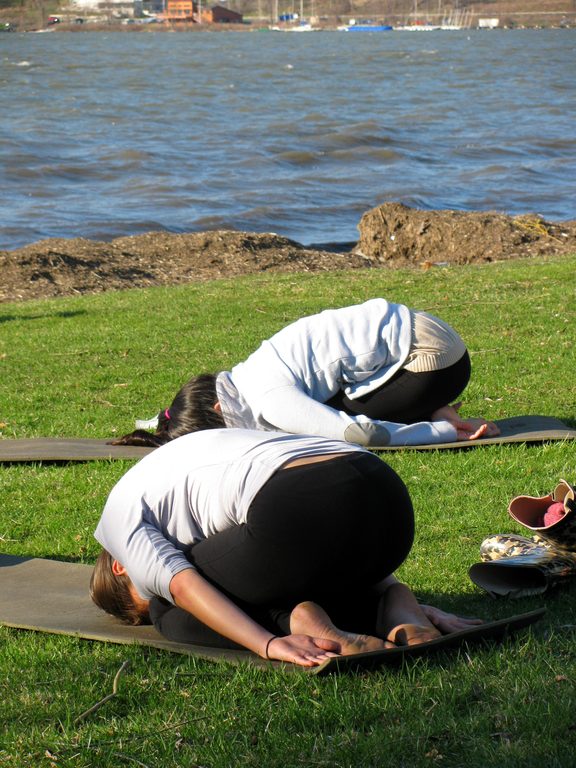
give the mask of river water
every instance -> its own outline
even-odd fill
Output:
[[[398,201],[425,209],[497,210],[509,213],[537,213],[551,220],[576,219],[576,31],[570,30],[464,31],[359,33],[328,32],[293,34],[271,32],[0,34],[0,248],[11,249],[47,237],[83,237],[103,239],[155,230],[185,232],[219,228],[277,232],[306,244],[355,241],[361,214],[384,201]]]

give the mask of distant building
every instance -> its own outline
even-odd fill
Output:
[[[165,20],[177,22],[194,22],[196,19],[196,13],[197,9],[193,0],[165,0],[165,7],[162,15]]]
[[[239,24],[243,23],[243,15],[223,6],[216,5],[202,14],[203,22],[206,18],[207,23],[224,24]]]
[[[482,29],[496,29],[499,25],[499,18],[478,18],[478,27]]]
[[[80,9],[91,10],[97,10],[99,4],[98,0],[75,0],[70,4]]]
[[[197,23],[201,13],[201,22],[208,24],[243,24],[243,15],[221,5],[216,5],[210,8],[201,0],[72,0],[72,5],[85,12],[90,11],[105,13],[114,17],[130,17],[157,16],[171,22]]]
[[[134,0],[72,0],[71,7],[78,11],[85,13],[93,12],[119,18],[124,17],[134,17],[136,4]]]
[[[164,0],[142,0],[142,10],[147,14],[158,15],[162,13],[164,9]]]
[[[211,8],[205,7],[201,5],[200,1],[196,2],[193,0],[164,0],[164,7],[161,16],[168,21],[175,22],[181,21],[191,23],[197,23],[201,14],[201,23],[208,24],[239,24],[243,23],[243,15],[225,7],[217,5]]]

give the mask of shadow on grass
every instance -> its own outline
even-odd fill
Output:
[[[550,598],[549,593],[517,599],[503,598],[493,598],[489,594],[479,590],[472,594],[463,594],[459,595],[434,592],[424,592],[418,590],[418,602],[425,605],[430,605],[462,617],[482,619],[486,621],[490,621],[503,618],[507,616],[534,610],[548,604]]]
[[[564,583],[557,585],[541,594],[519,598],[494,598],[479,590],[471,595],[460,595],[418,591],[418,599],[420,603],[434,606],[463,617],[480,618],[486,621],[496,620],[546,607],[546,617],[540,626],[559,627],[568,625],[576,627],[576,576]]]
[[[65,311],[24,315],[10,315],[6,314],[4,315],[0,314],[0,323],[3,323],[20,320],[35,320],[56,317],[64,318],[66,319],[88,314],[87,310],[77,310],[73,311]]]

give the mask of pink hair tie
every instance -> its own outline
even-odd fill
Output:
[[[164,415],[167,420],[170,420],[170,411],[168,407],[164,412]]]

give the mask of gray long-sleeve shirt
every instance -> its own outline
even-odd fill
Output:
[[[170,580],[181,571],[191,567],[184,553],[194,543],[218,532],[245,522],[251,502],[270,476],[286,463],[300,457],[336,453],[356,452],[362,449],[343,442],[318,437],[235,429],[222,429],[191,433],[165,444],[145,457],[127,472],[111,491],[94,536],[106,550],[125,567],[139,594],[147,600],[157,595],[173,602],[170,591]]]

